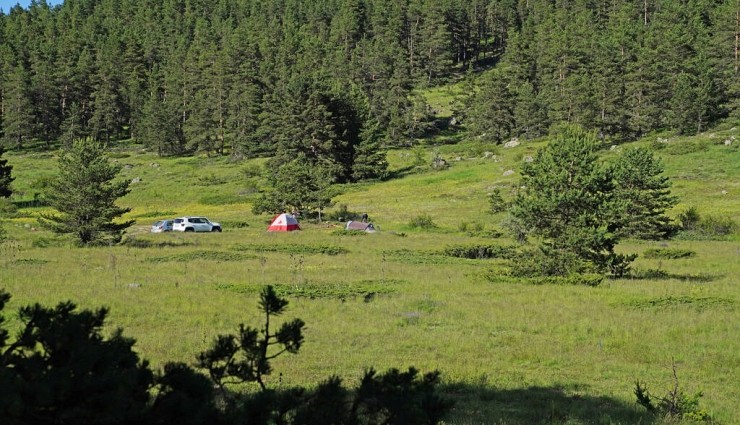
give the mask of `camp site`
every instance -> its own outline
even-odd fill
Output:
[[[0,424],[329,424],[446,425],[735,424],[740,416],[740,124],[737,1],[681,2],[665,0],[623,2],[340,0],[85,0],[0,2]]]

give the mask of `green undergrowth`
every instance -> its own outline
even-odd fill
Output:
[[[392,250],[385,250],[382,254],[385,260],[401,263],[422,265],[427,264],[434,265],[438,265],[470,264],[473,260],[465,258],[459,258],[448,256],[440,251],[401,249],[396,249]]]
[[[718,308],[729,309],[735,308],[736,303],[733,299],[721,297],[700,297],[686,295],[684,296],[670,296],[655,298],[651,298],[635,299],[623,302],[624,305],[636,308],[645,309],[656,308],[689,307],[700,311],[711,310]]]
[[[449,246],[442,250],[442,254],[451,257],[474,259],[492,259],[496,258],[503,259],[512,259],[516,257],[518,252],[517,248],[513,246],[491,245],[469,245],[467,246]]]
[[[346,248],[330,245],[323,245],[319,244],[315,245],[289,244],[276,244],[272,245],[268,244],[240,244],[234,246],[233,249],[237,251],[269,252],[293,254],[322,255],[337,256],[335,255],[345,254],[349,252]]]
[[[398,290],[398,286],[409,283],[405,281],[393,279],[385,280],[366,280],[349,283],[316,283],[306,282],[294,284],[281,284],[273,285],[277,294],[282,297],[290,297],[316,299],[336,299],[340,300],[353,299],[361,299],[366,302],[371,301],[375,296],[394,293]],[[257,294],[263,286],[257,285],[233,284],[218,284],[217,289],[243,294]]]
[[[560,286],[564,285],[571,286],[582,286],[595,287],[600,285],[606,280],[606,276],[601,274],[586,273],[578,274],[573,274],[566,276],[548,276],[526,277],[512,277],[509,270],[492,269],[483,274],[483,278],[489,282],[493,283],[510,284],[515,282],[517,283],[531,285],[547,285]]]
[[[200,250],[166,256],[152,257],[146,259],[146,261],[154,263],[171,262],[207,261],[226,262],[242,261],[248,259],[253,259],[258,257],[241,253],[218,251],[214,251]]]
[[[693,282],[710,282],[720,278],[723,276],[713,274],[698,272],[700,273],[686,273],[686,274],[670,272],[662,269],[654,269],[634,269],[629,273],[628,278],[638,280],[675,280]]]
[[[337,236],[353,236],[351,237],[360,236],[365,236],[369,235],[369,233],[362,230],[353,230],[337,229],[333,231],[332,230],[332,235]]]
[[[125,246],[133,248],[166,248],[187,247],[194,246],[193,241],[181,240],[157,240],[134,238],[125,238],[122,244]]]
[[[21,259],[16,259],[10,262],[11,265],[16,266],[38,266],[48,264],[50,260],[31,258],[19,258]]]
[[[691,250],[686,249],[672,248],[652,248],[644,251],[643,254],[644,257],[650,259],[673,259],[690,258],[696,256],[696,252]]]

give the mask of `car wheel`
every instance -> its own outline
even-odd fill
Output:
[[[219,227],[213,227],[212,230],[212,232],[222,232],[222,229]]]
[[[188,227],[189,228],[185,228],[185,232],[194,232],[194,228]]]

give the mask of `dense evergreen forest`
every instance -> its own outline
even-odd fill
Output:
[[[280,165],[296,157],[327,170],[338,183],[376,177],[384,173],[383,147],[403,144],[432,130],[433,113],[416,89],[447,83],[465,76],[481,78],[463,86],[468,96],[465,109],[457,112],[467,130],[493,141],[544,135],[552,124],[565,121],[582,125],[615,140],[631,139],[659,129],[695,134],[723,119],[740,117],[740,0],[731,0],[74,0],[52,7],[39,0],[26,9],[15,7],[0,16],[0,133],[7,149],[21,149],[32,143],[49,149],[85,136],[106,142],[133,139],[164,155],[202,153],[244,156],[269,155]]]

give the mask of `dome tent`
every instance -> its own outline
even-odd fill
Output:
[[[297,230],[301,230],[298,222],[295,216],[286,213],[282,213],[274,217],[267,229],[267,231],[272,232],[285,232]]]

